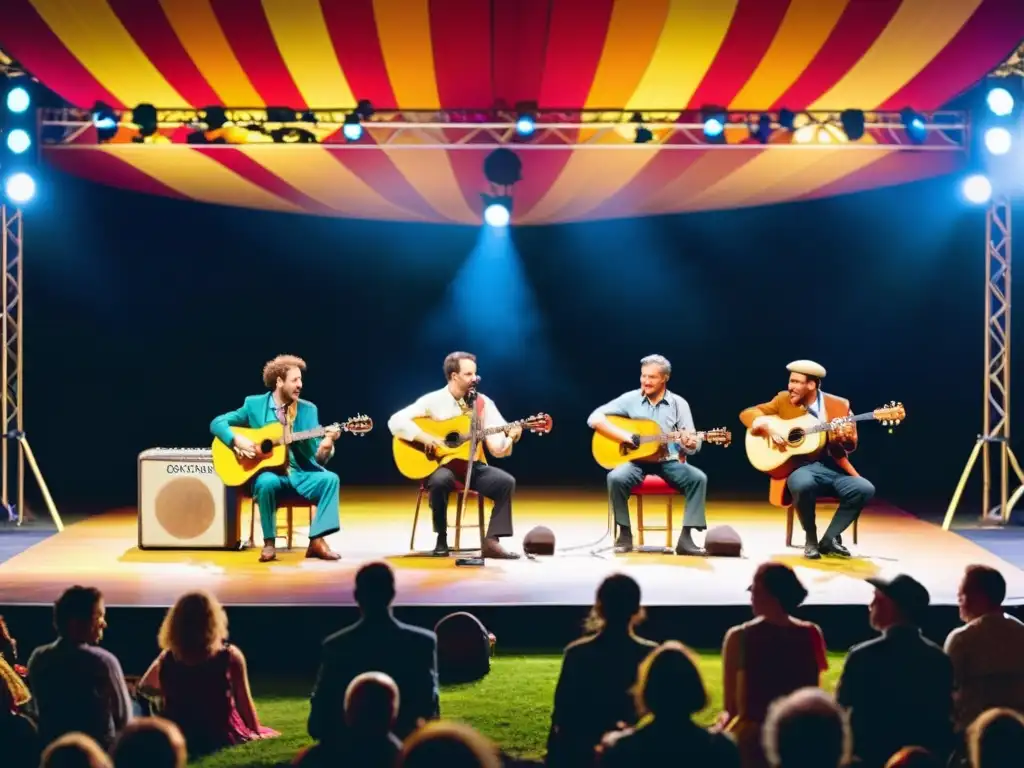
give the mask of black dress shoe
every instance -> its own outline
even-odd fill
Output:
[[[831,555],[844,558],[848,558],[852,557],[852,553],[835,539],[823,540],[819,543],[819,550],[822,555]]]
[[[439,534],[433,551],[433,556],[443,557],[447,557],[450,551],[445,534]]]
[[[615,542],[614,548],[617,553],[627,553],[633,551],[633,541],[631,529],[620,527],[618,536]]]
[[[804,547],[804,557],[808,559],[820,559],[821,555],[817,546],[813,543],[806,543]]]
[[[684,528],[677,543],[675,550],[677,555],[694,556],[702,556],[706,555],[706,551],[695,543],[688,528]]]

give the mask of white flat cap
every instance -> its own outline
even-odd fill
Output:
[[[823,379],[826,375],[826,369],[818,363],[811,360],[796,360],[787,365],[787,370],[798,373]]]

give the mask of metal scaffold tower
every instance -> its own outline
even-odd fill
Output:
[[[0,499],[10,518],[15,516],[19,525],[23,524],[25,512],[24,494],[25,462],[29,464],[57,530],[63,531],[62,521],[25,435],[23,403],[23,262],[24,244],[22,211],[0,203],[0,222],[3,232],[0,254],[2,261],[3,322],[0,328],[4,350],[0,371],[3,387],[0,397],[3,416],[3,438],[0,450]],[[12,451],[11,442],[17,443]],[[12,491],[12,480],[16,485]]]
[[[977,438],[946,513],[942,528],[948,530],[969,477],[980,456],[982,465],[982,493],[981,516],[983,520],[1008,522],[1011,510],[1024,492],[1024,474],[1010,444],[1011,354],[1011,313],[1012,235],[1011,200],[1006,196],[996,196],[990,203],[986,217],[986,275],[983,431]],[[993,464],[997,465],[996,480],[999,486],[999,504],[992,506]],[[1019,486],[1010,494],[1011,467]]]

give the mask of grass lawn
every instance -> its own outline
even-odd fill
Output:
[[[444,718],[465,721],[492,739],[511,755],[523,758],[543,758],[554,690],[561,663],[561,655],[509,656],[494,657],[490,674],[478,683],[443,687],[441,694],[441,710]],[[231,766],[266,766],[289,762],[299,749],[309,743],[306,727],[310,681],[297,682],[256,678],[252,682],[261,722],[281,732],[281,737],[240,746],[206,758],[195,763],[206,768],[227,768]],[[700,723],[711,724],[722,708],[721,658],[718,652],[701,653],[701,671],[713,703],[699,716]],[[833,691],[842,667],[843,653],[829,653],[830,670],[825,674],[824,687]]]

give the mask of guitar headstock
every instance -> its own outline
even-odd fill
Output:
[[[551,416],[545,413],[540,413],[523,419],[522,424],[524,428],[536,434],[546,434],[550,432],[553,426],[553,420]]]
[[[891,400],[887,405],[873,411],[873,417],[878,421],[891,428],[899,425],[906,417],[906,412],[903,404]]]
[[[728,447],[732,441],[732,436],[730,430],[723,427],[705,431],[704,436],[704,441],[712,444],[719,445],[723,447]]]
[[[338,425],[343,431],[360,436],[364,435],[373,430],[373,420],[369,417],[363,414],[359,414],[346,420],[344,423]]]

